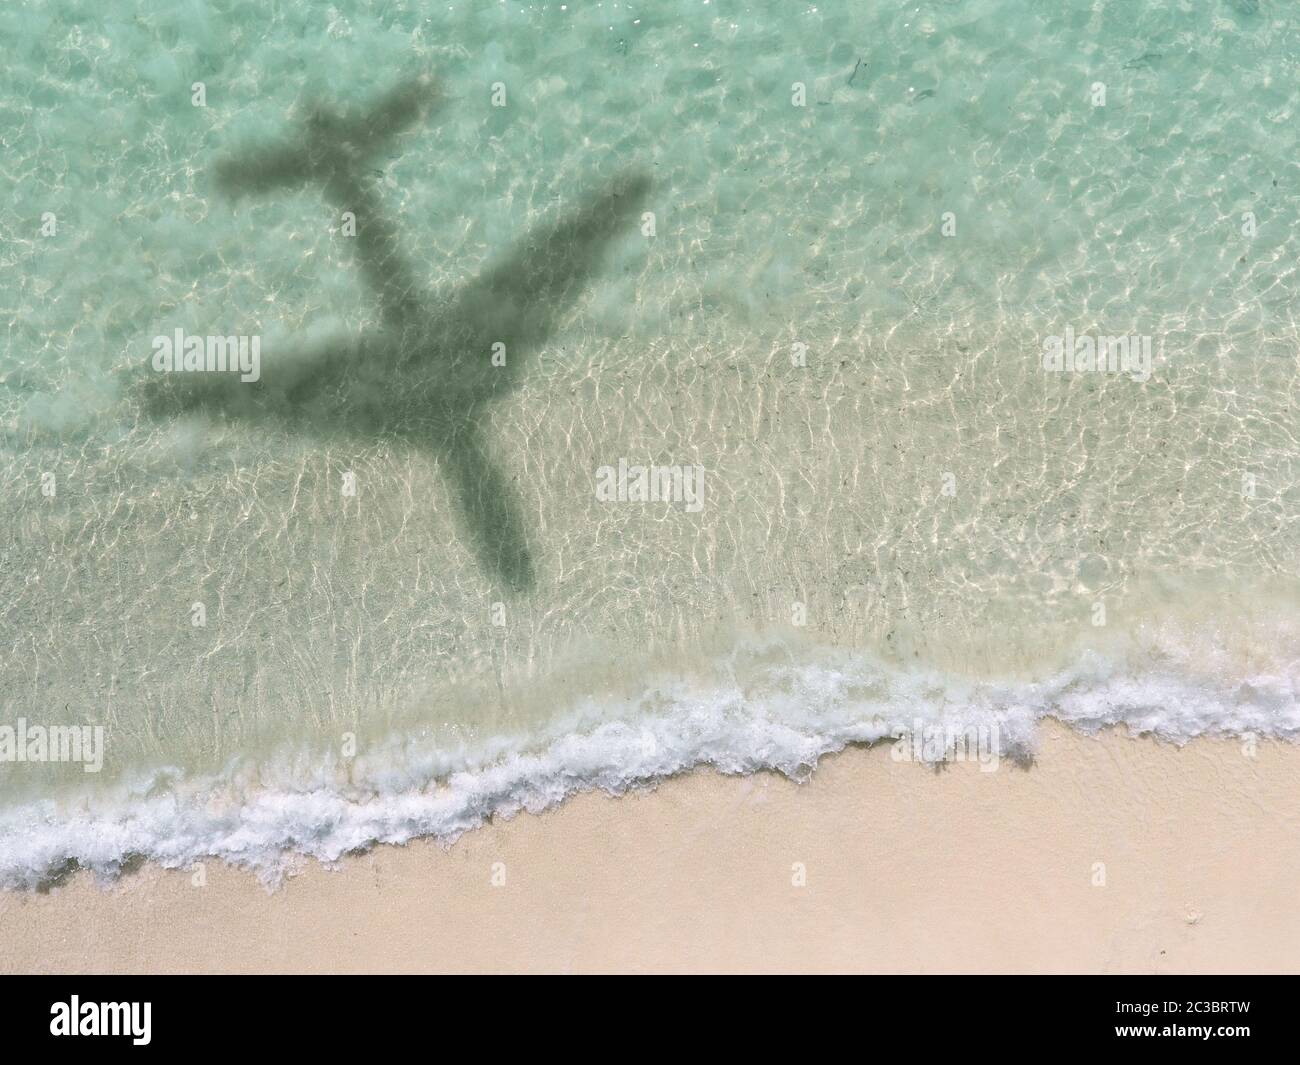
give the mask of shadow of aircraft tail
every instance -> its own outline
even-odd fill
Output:
[[[312,108],[298,140],[223,161],[217,168],[217,185],[231,197],[309,184],[319,185],[332,206],[356,215],[355,251],[361,272],[379,299],[381,328],[373,334],[312,349],[281,351],[263,361],[260,381],[244,382],[234,373],[151,374],[143,387],[142,406],[154,418],[198,410],[216,418],[280,425],[312,435],[404,440],[435,453],[461,512],[469,545],[484,568],[516,592],[532,587],[536,576],[521,512],[507,476],[494,464],[482,425],[485,404],[517,387],[525,368],[594,275],[609,244],[629,231],[650,186],[645,174],[627,173],[614,180],[582,207],[528,233],[485,272],[437,301],[417,283],[364,164],[369,154],[429,112],[438,97],[427,80],[395,88],[366,111],[343,114]],[[493,365],[496,344],[504,345],[505,365]]]

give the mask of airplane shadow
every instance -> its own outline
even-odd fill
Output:
[[[537,576],[512,478],[494,463],[482,423],[486,405],[517,387],[529,363],[599,268],[605,250],[618,237],[629,232],[650,187],[647,175],[629,171],[606,185],[583,206],[529,232],[492,267],[440,299],[425,293],[400,250],[397,227],[386,217],[364,161],[367,153],[429,111],[431,92],[422,80],[399,87],[365,111],[343,116],[313,109],[298,140],[226,161],[217,168],[218,187],[232,197],[308,183],[319,185],[333,208],[356,214],[355,250],[361,272],[379,299],[381,327],[373,333],[309,351],[264,354],[260,381],[245,382],[234,372],[147,373],[141,391],[143,410],[155,419],[196,411],[214,418],[285,427],[316,436],[403,441],[434,453],[447,478],[470,546],[482,566],[514,592],[532,588]],[[505,365],[494,365],[493,352],[504,344]]]

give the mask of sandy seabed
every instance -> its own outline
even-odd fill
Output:
[[[1029,769],[1004,760],[994,773],[967,762],[938,770],[892,760],[889,748],[852,749],[829,759],[802,785],[778,776],[726,777],[704,770],[622,798],[586,794],[542,815],[499,820],[447,848],[431,843],[378,847],[331,870],[313,863],[272,893],[246,872],[210,862],[203,875],[144,867],[104,889],[85,873],[47,892],[0,894],[0,972],[659,972],[732,971],[1001,972],[1268,972],[1300,970],[1300,747],[1264,741],[1250,757],[1239,740],[1196,740],[1181,748],[1115,731],[1093,739],[1049,723]]]

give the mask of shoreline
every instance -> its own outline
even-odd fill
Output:
[[[1040,726],[1037,757],[1027,769],[1005,759],[996,773],[955,762],[940,770],[891,760],[888,743],[832,755],[802,784],[768,772],[737,778],[702,769],[620,797],[583,793],[542,814],[499,818],[446,847],[431,841],[373,847],[328,869],[313,861],[271,893],[250,873],[210,861],[200,874],[145,865],[104,889],[85,871],[45,893],[0,893],[0,972],[673,972],[706,971],[1027,972],[1268,972],[1300,969],[1300,913],[1293,901],[1300,870],[1300,835],[1292,830],[1300,795],[1300,746],[1263,740],[1250,758],[1240,740],[1196,739],[1181,748],[1113,729],[1091,738],[1049,720]]]

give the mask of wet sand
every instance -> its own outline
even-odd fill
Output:
[[[1198,740],[1181,749],[1117,732],[1091,739],[1049,724],[1031,768],[1003,761],[994,773],[967,762],[937,771],[892,760],[889,748],[853,749],[831,758],[803,785],[770,774],[740,779],[702,771],[623,798],[586,794],[542,815],[496,822],[446,848],[431,843],[377,848],[329,870],[313,863],[272,893],[247,873],[211,862],[201,873],[144,867],[105,890],[84,874],[46,893],[0,895],[0,970],[8,972],[507,972],[530,971],[1211,972],[1293,971],[1300,967],[1300,912],[1293,901],[1300,874],[1300,748],[1263,741],[1252,758],[1238,741]]]

